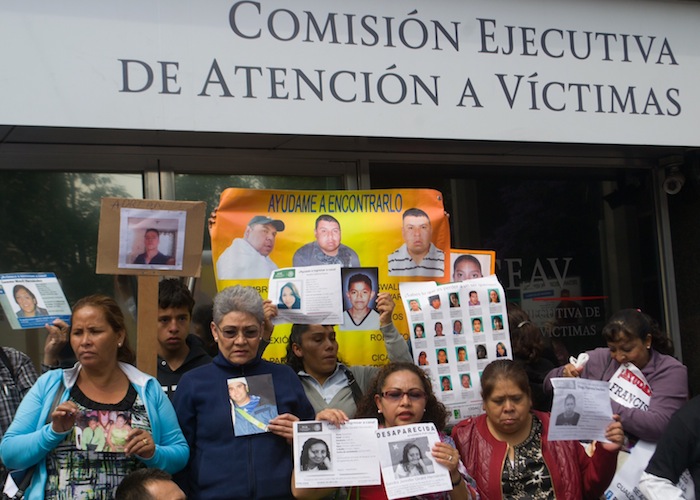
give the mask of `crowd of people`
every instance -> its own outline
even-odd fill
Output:
[[[411,442],[403,446],[393,474],[398,478],[422,476],[439,465],[448,471],[453,489],[414,497],[430,499],[553,498],[601,498],[618,468],[618,456],[640,440],[658,445],[639,485],[650,498],[680,498],[679,478],[686,469],[700,487],[699,399],[688,400],[687,369],[672,356],[671,343],[650,316],[631,308],[613,314],[601,332],[607,347],[589,351],[586,365],[559,364],[539,330],[521,308],[508,304],[512,357],[501,341],[497,358],[482,370],[480,384],[484,414],[466,418],[448,429],[449,412],[435,393],[453,390],[448,376],[435,388],[421,365],[429,364],[423,351],[414,365],[409,345],[393,323],[395,303],[390,293],[377,294],[375,308],[389,363],[381,367],[345,365],[340,358],[334,325],[292,324],[283,365],[263,359],[278,308],[294,308],[299,298],[292,284],[272,301],[263,299],[253,287],[232,286],[217,293],[210,311],[210,331],[216,351],[212,357],[205,340],[191,333],[195,303],[189,290],[179,279],[164,279],[159,283],[157,377],[152,377],[135,368],[123,313],[114,299],[103,295],[86,296],[73,305],[70,325],[58,319],[49,325],[40,377],[27,356],[12,348],[0,348],[4,411],[0,413],[0,467],[29,498],[202,498],[337,498],[387,499],[384,484],[344,488],[298,488],[295,483],[292,448],[294,421],[321,420],[339,426],[354,418],[375,418],[382,429],[426,422],[434,424],[440,439],[429,451]],[[548,438],[552,400],[552,377],[577,377],[614,382],[619,376],[644,379],[649,400],[642,407],[612,398],[613,418],[605,431],[605,441],[586,449],[577,441],[553,441]],[[332,466],[331,450],[325,440],[308,438],[297,457],[303,471],[326,471]],[[425,338],[422,323],[413,330],[414,338]],[[455,385],[470,389],[473,381],[468,376]],[[496,290],[490,290],[490,302],[505,300]],[[285,226],[266,221],[280,232]]]

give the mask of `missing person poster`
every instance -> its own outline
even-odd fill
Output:
[[[273,271],[294,267],[339,265],[344,272],[357,271],[358,276],[343,274],[343,286],[359,300],[363,294],[369,297],[369,305],[364,305],[357,299],[354,305],[349,297],[343,301],[343,313],[349,311],[351,318],[336,325],[342,358],[350,364],[384,364],[387,358],[381,334],[377,329],[378,314],[371,313],[379,293],[391,293],[397,305],[393,318],[399,332],[408,338],[408,328],[399,295],[398,282],[413,281],[449,282],[451,277],[450,242],[449,226],[441,193],[427,189],[348,191],[291,191],[230,188],[222,192],[214,223],[210,228],[213,260],[218,289],[237,284],[255,286],[264,298],[281,303],[280,290],[270,290],[268,281]],[[280,361],[284,356],[288,327],[276,328],[271,344],[266,351],[266,358]],[[376,269],[364,273],[359,269]]]
[[[293,436],[295,483],[297,488],[313,488],[376,485],[381,483],[378,456],[378,442],[375,434],[378,425],[376,419],[353,419],[338,427],[323,421],[312,421],[294,422]]]
[[[50,324],[56,319],[61,319],[69,323],[71,315],[71,310],[64,293],[54,273],[17,273],[0,275],[0,303],[11,326],[14,330],[41,328],[46,324]]]
[[[379,449],[382,475],[388,499],[415,497],[419,495],[444,491],[451,491],[452,487],[448,469],[436,462],[432,457],[430,449],[441,440],[433,423],[420,423],[377,430],[376,434],[379,441]]]
[[[581,378],[553,378],[551,381],[554,393],[551,413],[552,417],[548,435],[549,441],[566,440],[595,440],[603,442],[609,442],[605,437],[605,431],[609,424],[613,422],[612,411],[608,394],[608,382]]]
[[[278,299],[275,303],[278,309],[278,315],[272,319],[273,324],[291,323],[304,324],[316,324],[333,325],[342,323],[341,269],[339,265],[329,265],[279,269],[273,272],[268,283],[269,295]]]
[[[503,358],[512,360],[512,355],[504,290],[496,275],[454,283],[442,284],[430,282],[400,284],[401,299],[407,311],[412,349],[415,362],[430,376],[438,397],[450,411],[450,422],[454,423],[468,416],[482,413],[482,405],[480,380],[483,369],[493,360]]]

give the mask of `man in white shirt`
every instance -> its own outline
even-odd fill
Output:
[[[284,231],[285,226],[283,221],[260,215],[252,217],[246,228],[243,238],[236,238],[229,247],[225,249],[216,261],[217,279],[267,279],[272,271],[278,268],[269,256],[274,248],[276,233]]]
[[[445,256],[443,251],[439,249],[431,242],[432,234],[432,227],[429,217],[423,210],[416,208],[410,208],[403,213],[402,236],[405,244],[388,256],[388,276],[413,276],[440,277],[445,275],[444,262]]]

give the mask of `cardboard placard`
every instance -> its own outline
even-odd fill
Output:
[[[99,229],[96,273],[101,274],[156,275],[165,274],[173,276],[199,277],[201,270],[201,259],[206,206],[205,202],[109,198],[102,198]],[[159,242],[159,255],[149,261],[147,246],[155,234]]]

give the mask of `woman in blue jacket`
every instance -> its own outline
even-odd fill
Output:
[[[223,290],[214,298],[212,332],[220,352],[209,365],[199,367],[184,374],[175,393],[174,404],[181,427],[192,451],[187,468],[174,478],[189,497],[206,500],[226,498],[285,499],[292,498],[290,484],[292,468],[292,454],[290,445],[294,420],[313,420],[315,414],[295,373],[287,366],[269,362],[261,359],[258,349],[264,329],[263,300],[253,287],[234,286]],[[275,404],[279,415],[260,425],[257,433],[235,433],[237,419],[255,417],[232,412],[228,385],[243,377],[247,386],[256,382],[255,392],[269,404]]]
[[[78,361],[74,367],[64,370],[51,370],[41,377],[24,398],[0,446],[1,459],[9,469],[33,469],[33,475],[26,493],[26,499],[85,498],[112,498],[121,479],[134,470],[144,467],[155,467],[174,474],[185,466],[189,453],[188,446],[180,429],[172,406],[155,378],[141,372],[131,365],[135,357],[128,345],[123,314],[114,300],[101,294],[80,299],[74,306],[71,324],[70,343]],[[79,449],[77,445],[80,432],[80,423],[88,422],[88,416],[100,411],[126,414],[130,416],[132,429],[127,433],[125,451],[118,453]]]

